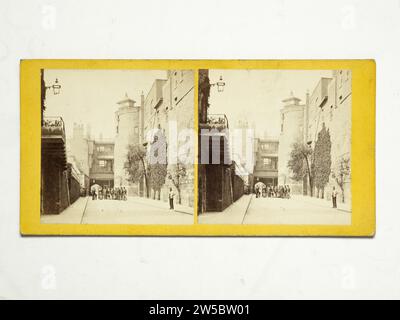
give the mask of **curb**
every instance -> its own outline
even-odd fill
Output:
[[[86,211],[89,200],[89,197],[87,197],[84,209],[82,215],[81,219],[80,224],[83,224],[83,221]]]
[[[254,195],[253,192],[250,196],[250,198],[246,207],[245,214],[244,212],[243,218],[241,222],[241,224],[244,224],[244,221],[245,219],[249,208]]]
[[[179,210],[174,210],[174,212],[176,212],[189,215],[194,216],[194,212],[193,213]],[[194,210],[194,208],[192,209]]]

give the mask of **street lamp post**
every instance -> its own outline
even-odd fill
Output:
[[[52,89],[53,90],[53,94],[56,95],[60,94],[61,88],[61,86],[57,78],[56,77],[55,82],[53,85],[47,86],[44,80],[44,71],[45,70],[41,69],[41,121],[43,126],[43,122],[45,107],[45,103],[47,91],[48,90]]]
[[[210,86],[215,86],[216,84],[218,92],[222,92],[224,91],[225,83],[223,80],[222,76],[220,76],[219,81],[218,81],[215,83],[210,84]]]
[[[55,83],[51,86],[46,87],[46,89],[53,89],[53,93],[54,95],[58,95],[60,93],[61,89],[61,85],[59,83],[57,77],[55,80]]]

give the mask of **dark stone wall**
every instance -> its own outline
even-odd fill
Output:
[[[71,171],[71,167],[69,164],[68,172],[68,184],[69,190],[70,204],[74,203],[80,196],[80,193],[81,189],[79,181],[78,181],[72,176]]]
[[[80,183],[71,174],[70,169],[64,170],[63,166],[54,158],[44,155],[42,157],[42,164],[41,199],[42,203],[41,206],[41,214],[59,214],[80,197]]]
[[[233,200],[234,202],[240,199],[244,193],[244,181],[238,176],[234,174],[232,178],[233,182]]]
[[[236,200],[242,196],[244,192],[244,186],[243,181],[240,177],[236,176],[232,167],[233,166],[221,165],[205,165],[206,185],[207,183],[206,190],[207,190],[206,197],[206,212],[218,211],[222,211],[231,205]]]
[[[51,159],[46,157],[42,157],[42,181],[41,192],[42,206],[41,206],[43,214],[56,214],[60,212],[60,208],[61,204],[59,200],[60,170],[55,162],[51,161]]]
[[[222,194],[222,211],[228,207],[233,203],[233,196],[232,175],[232,171],[230,167],[225,166],[221,166],[222,168],[222,181],[223,185]]]
[[[204,166],[205,172],[206,182],[206,186],[205,191],[206,189],[205,199],[206,197],[205,210],[208,211],[222,211],[222,196],[223,198],[222,191],[223,186],[222,173],[222,165],[208,165]]]
[[[43,203],[41,207],[43,214],[58,214],[66,208],[67,208],[69,204],[68,191],[67,193],[68,183],[67,178],[64,169],[57,160],[51,157],[44,155],[42,158],[42,182],[41,191],[42,193],[41,198]]]

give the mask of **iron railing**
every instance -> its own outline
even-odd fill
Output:
[[[207,118],[207,125],[212,126],[220,127],[229,128],[229,124],[227,116],[224,114],[209,114]]]
[[[63,120],[62,117],[45,117],[43,121],[42,130],[42,136],[62,136],[62,137],[65,142],[65,125]]]

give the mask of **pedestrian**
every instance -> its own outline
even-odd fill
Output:
[[[126,202],[127,198],[127,190],[124,186],[123,189],[123,193],[124,199]]]
[[[287,194],[289,200],[291,196],[291,190],[289,185],[287,185]]]
[[[256,196],[256,198],[260,198],[261,194],[261,186],[257,186],[256,193],[257,191]]]
[[[101,200],[103,200],[103,189],[101,186],[99,189],[99,195],[98,199]]]
[[[333,187],[332,194],[332,196],[333,208],[337,208],[337,192],[335,188],[336,187]]]
[[[174,210],[174,197],[175,195],[172,189],[173,188],[170,188],[169,195],[169,200],[170,210]]]

